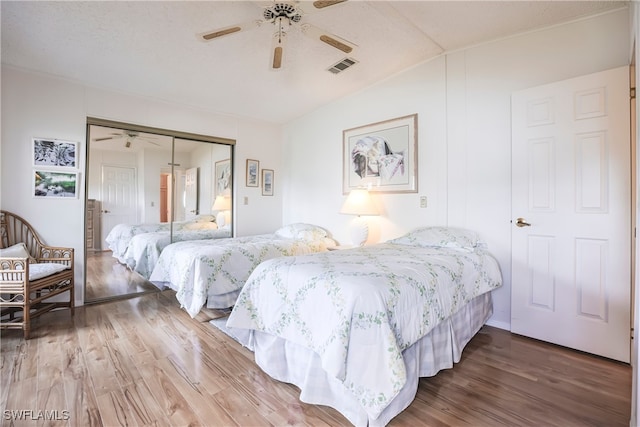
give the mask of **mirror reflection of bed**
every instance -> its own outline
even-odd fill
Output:
[[[87,165],[86,182],[87,194],[85,223],[86,245],[86,264],[85,303],[101,302],[107,300],[130,297],[151,292],[158,292],[158,288],[127,266],[121,254],[111,250],[112,244],[106,242],[113,229],[124,224],[150,226],[150,231],[156,232],[165,245],[175,240],[183,229],[196,229],[190,224],[198,222],[198,229],[202,229],[202,218],[210,218],[216,228],[215,219],[218,211],[213,210],[216,196],[226,196],[232,207],[232,180],[221,187],[216,176],[222,166],[231,170],[233,151],[233,141],[212,137],[131,125],[89,118],[87,129]],[[229,221],[221,232],[233,234],[233,224]],[[226,217],[232,218],[229,211]]]

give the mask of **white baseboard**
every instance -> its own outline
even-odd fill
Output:
[[[498,321],[493,319],[489,319],[486,323],[486,325],[494,327],[505,330],[510,331],[510,323],[501,321]]]

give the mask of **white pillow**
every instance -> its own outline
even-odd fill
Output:
[[[293,223],[278,229],[275,233],[277,237],[288,239],[317,240],[319,240],[329,236],[327,231],[321,227],[315,225],[303,223]]]
[[[25,244],[21,242],[14,245],[8,248],[0,249],[0,257],[15,258],[29,258],[29,263],[34,263],[37,261],[30,254]]]
[[[481,242],[477,233],[473,231],[459,228],[434,226],[436,227],[429,227],[419,228],[410,232],[403,236],[389,241],[390,243],[419,246],[423,247],[452,248],[473,251]]]
[[[210,229],[214,230],[218,228],[218,225],[214,222],[196,222],[188,224],[187,224],[181,229],[184,230],[203,230]]]
[[[199,223],[202,222],[215,222],[216,220],[215,216],[211,215],[206,215],[202,214],[204,215],[198,215],[194,220],[194,221]]]
[[[66,269],[71,268],[64,264],[51,262],[53,263],[34,263],[29,266],[29,281],[36,280],[56,273]]]

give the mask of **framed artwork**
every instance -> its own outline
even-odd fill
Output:
[[[77,186],[78,180],[78,172],[51,171],[47,170],[35,169],[33,175],[33,197],[38,198],[78,198]]]
[[[352,189],[365,187],[374,192],[405,193],[417,192],[417,113],[355,128],[343,130],[343,194],[348,194]]]
[[[255,160],[247,159],[246,162],[246,187],[259,187],[259,179],[258,175],[259,167],[259,161]]]
[[[37,138],[32,138],[32,144],[33,166],[38,167],[54,168],[58,167],[75,169],[78,167],[77,160],[78,143],[71,141],[64,141],[55,139]]]
[[[273,196],[274,192],[273,186],[274,184],[274,171],[270,169],[262,169],[262,195],[267,196]]]
[[[224,159],[226,160],[219,161],[215,163],[215,175],[214,179],[215,189],[215,195],[231,195],[231,164],[230,159]]]

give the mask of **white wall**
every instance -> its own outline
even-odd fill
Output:
[[[58,246],[69,246],[75,248],[76,303],[82,304],[84,297],[84,223],[86,134],[86,117],[92,117],[232,139],[236,139],[235,158],[235,201],[242,201],[245,196],[249,197],[249,204],[236,203],[237,235],[271,232],[282,224],[282,202],[280,184],[277,180],[282,169],[281,154],[282,150],[281,131],[279,126],[166,103],[86,86],[77,83],[3,66],[1,77],[1,134],[0,207],[25,217],[36,229],[46,243]],[[79,142],[79,168],[80,174],[79,198],[73,200],[61,199],[36,199],[32,197],[32,169],[31,142],[32,137],[54,138]],[[262,197],[258,190],[244,186],[246,158],[260,160],[261,166],[275,169],[275,197]]]
[[[387,240],[421,225],[447,225],[467,227],[478,230],[500,262],[505,285],[494,293],[494,315],[489,323],[506,329],[510,329],[511,218],[518,213],[511,213],[511,159],[510,94],[516,90],[629,64],[629,11],[625,9],[596,17],[514,37],[449,54],[417,66],[362,92],[325,106],[285,126],[284,156],[287,173],[284,188],[284,222],[304,221],[317,223],[329,229],[340,242],[349,243],[348,228],[350,217],[337,214],[345,197],[342,193],[342,130],[414,113],[418,113],[419,157],[418,194],[375,195],[384,210],[384,214],[376,219],[375,226],[379,228],[379,240]],[[419,208],[419,196],[428,196],[428,208]]]

